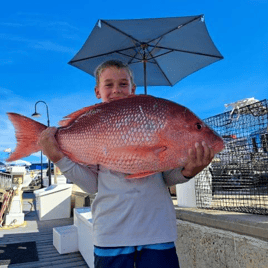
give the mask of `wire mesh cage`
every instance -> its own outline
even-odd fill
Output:
[[[196,176],[196,197],[197,207],[240,212],[260,214],[268,214],[268,101],[265,100],[248,105],[240,107],[224,113],[205,119],[204,122],[216,131],[225,140],[225,149],[214,157],[213,161],[209,166]]]

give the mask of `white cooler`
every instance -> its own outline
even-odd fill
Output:
[[[192,179],[185,183],[179,184],[176,185],[176,190],[178,206],[181,207],[196,207],[195,185],[195,178],[192,178]]]
[[[48,187],[34,191],[36,199],[36,208],[38,215],[40,221],[44,220],[48,220],[66,218],[70,218],[71,208],[71,200],[72,188],[72,184],[61,184],[57,185],[51,185]]]

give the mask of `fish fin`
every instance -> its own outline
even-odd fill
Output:
[[[135,150],[136,152],[141,153],[145,152],[148,153],[152,153],[157,156],[159,156],[162,152],[166,151],[167,147],[165,146],[157,145],[155,146],[149,146],[137,147]]]
[[[165,146],[155,146],[156,148],[155,147],[153,151],[154,153],[154,154],[158,155],[165,151],[166,149],[167,151],[167,147]]]
[[[24,157],[28,156],[33,153],[41,150],[41,148],[38,144],[38,141],[42,131],[46,129],[47,127],[46,126],[27,117],[14,113],[7,113],[10,120],[13,124],[15,129],[15,134],[17,141],[17,145],[14,152],[10,155],[6,161],[9,162],[17,160]]]
[[[159,145],[153,146],[138,146],[130,145],[128,146],[115,148],[114,147],[112,151],[115,152],[125,153],[128,152],[135,153],[141,155],[147,155],[151,153],[155,155],[156,156],[158,156],[163,152],[167,150],[167,148],[168,147]]]
[[[91,111],[92,114],[94,114],[99,111],[101,111],[96,108],[99,108],[105,104],[103,103],[99,103],[94,105],[86,107],[85,107],[70,114],[64,117],[65,118],[58,123],[58,124],[63,127],[68,126],[73,123],[76,119],[80,117],[81,115],[86,114],[86,113]]]
[[[64,117],[59,123],[60,126],[63,127],[68,126],[71,124],[78,118],[82,115],[88,112],[91,112],[92,114],[92,115],[102,110],[97,108],[100,108],[107,103],[104,102],[103,103],[99,103],[91,106],[85,107],[70,114]],[[148,98],[148,96],[148,95],[136,95],[132,94],[127,97],[127,98],[131,98],[144,97]],[[115,100],[112,102],[116,102],[121,100]],[[153,97],[151,96],[149,96],[149,97]]]
[[[129,174],[125,176],[125,179],[134,179],[143,178],[157,173],[159,172],[153,171],[147,171],[149,172],[144,172],[133,174]]]

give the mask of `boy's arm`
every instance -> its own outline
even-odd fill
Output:
[[[184,177],[182,174],[182,167],[180,167],[178,168],[162,172],[164,181],[167,186],[171,186],[189,181],[189,179]]]
[[[69,158],[65,157],[55,163],[58,168],[59,166],[59,168],[65,177],[71,181],[76,184],[83,190],[88,193],[92,194],[96,193],[98,189],[97,184],[98,170],[97,166],[93,165],[89,166],[89,167],[78,164],[72,161]]]

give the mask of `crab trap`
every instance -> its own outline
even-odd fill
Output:
[[[215,156],[211,164],[196,176],[195,185],[197,207],[248,213],[261,214],[268,214],[268,101],[264,100],[244,106],[243,105],[237,106],[232,110],[206,119],[203,121],[218,133],[225,140],[225,149]]]

